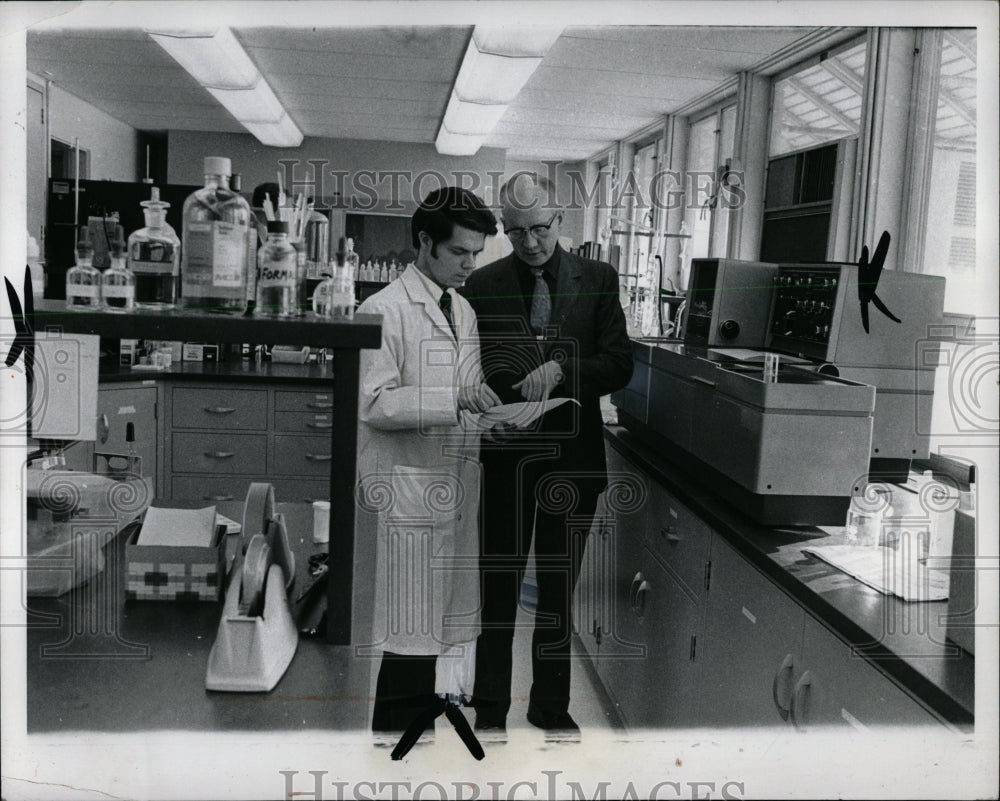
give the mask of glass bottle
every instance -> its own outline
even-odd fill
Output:
[[[135,302],[136,284],[135,275],[127,268],[125,244],[121,238],[116,238],[111,246],[110,267],[101,275],[101,292],[103,303],[107,309],[117,311],[130,311],[134,309]]]
[[[283,317],[296,316],[298,312],[298,260],[297,251],[288,240],[288,223],[281,221],[268,221],[267,226],[267,240],[258,253],[257,291],[255,315],[267,317]]]
[[[180,240],[174,230],[166,221],[166,210],[171,204],[160,200],[159,187],[151,187],[151,200],[141,202],[146,226],[135,231],[128,238],[129,268],[135,278],[135,304],[136,308],[169,309],[176,307],[180,285]]]
[[[354,266],[348,258],[347,244],[342,236],[339,241],[335,260],[331,264],[332,277],[326,279],[319,284],[313,295],[313,310],[318,316],[341,319],[353,319],[355,295],[354,288]]]
[[[206,157],[204,162],[205,186],[190,195],[185,201],[183,209],[182,255],[182,303],[186,308],[238,313],[245,311],[247,303],[248,258],[250,207],[244,198],[229,188],[230,159],[221,157]]]
[[[92,266],[93,254],[93,248],[90,242],[87,228],[83,227],[80,232],[80,236],[76,249],[76,265],[68,270],[66,274],[66,304],[68,309],[83,310],[93,310],[101,307],[101,272]]]

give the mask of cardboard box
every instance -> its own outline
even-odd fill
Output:
[[[141,545],[137,543],[141,529],[137,527],[126,543],[126,600],[216,601],[221,599],[224,592],[226,560],[226,525],[216,525],[215,533],[210,546]]]
[[[182,350],[182,357],[183,361],[207,362],[215,362],[219,361],[219,345],[199,343],[183,343]]]

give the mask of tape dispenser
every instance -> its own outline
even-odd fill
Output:
[[[277,684],[293,658],[298,642],[298,634],[287,597],[295,578],[295,561],[289,543],[283,515],[275,512],[274,488],[269,483],[252,483],[244,504],[241,542],[234,561],[218,631],[209,655],[205,689],[234,692],[268,692]]]

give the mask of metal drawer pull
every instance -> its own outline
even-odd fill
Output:
[[[676,543],[681,541],[681,537],[675,533],[675,530],[673,526],[665,526],[660,529],[661,536],[671,543]]]
[[[328,422],[317,423],[315,422],[309,422],[305,424],[309,428],[324,430],[328,430],[332,428],[332,423]]]
[[[235,454],[235,452],[227,452],[218,451],[214,452],[205,452],[205,456],[208,458],[217,459],[225,459],[232,458]]]
[[[646,594],[651,588],[650,583],[646,580],[642,580],[636,590],[634,612],[641,618],[644,614],[645,600]]]
[[[779,678],[786,673],[788,677],[785,681],[786,688],[790,681],[794,662],[792,655],[788,654],[774,674],[772,685],[772,696],[774,704],[782,720],[787,721],[790,713],[789,707],[781,702],[779,698]]]
[[[803,695],[809,691],[811,687],[812,681],[811,671],[805,670],[796,684],[791,697],[790,712],[791,721],[796,728],[800,730],[804,729],[806,723],[803,704],[805,699],[799,700]]]
[[[641,571],[636,573],[631,583],[629,591],[629,605],[633,612],[637,612],[637,597],[638,591],[645,579]]]
[[[316,402],[309,402],[311,403],[306,403],[306,407],[310,409],[325,410],[330,410],[333,408],[333,404],[329,402],[324,403]]]
[[[216,501],[229,501],[233,500],[233,495],[219,495],[213,496],[207,495],[203,496],[203,500]]]
[[[709,387],[714,388],[716,387],[716,382],[714,382],[699,376],[690,376],[691,380]]]
[[[236,407],[205,407],[205,411],[211,414],[228,414],[236,411]]]
[[[306,459],[312,461],[329,461],[333,458],[331,454],[312,454],[308,453],[304,455]]]

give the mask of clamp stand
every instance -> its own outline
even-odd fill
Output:
[[[298,634],[290,608],[287,593],[294,580],[294,559],[288,541],[283,515],[274,513],[273,487],[268,484],[252,484],[245,503],[243,532],[252,529],[236,556],[216,638],[210,653],[206,675],[206,689],[235,692],[268,692],[275,686],[289,665],[297,648]]]

